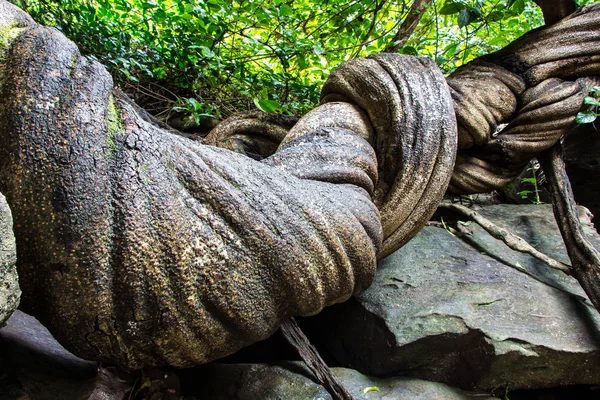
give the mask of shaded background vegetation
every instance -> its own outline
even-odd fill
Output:
[[[109,68],[121,87],[152,113],[166,120],[180,114],[199,122],[202,116],[209,115],[222,118],[236,112],[257,108],[267,111],[301,115],[318,104],[320,87],[333,67],[350,58],[388,51],[432,57],[446,73],[479,55],[499,49],[529,30],[543,24],[541,12],[531,0],[287,0],[11,0],[43,24],[55,26],[79,45],[83,53],[99,60]],[[592,1],[580,0],[581,5]]]

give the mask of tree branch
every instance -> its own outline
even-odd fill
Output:
[[[298,352],[300,356],[309,369],[317,379],[320,384],[329,392],[333,400],[354,400],[354,398],[343,386],[322,359],[316,349],[312,346],[307,338],[297,324],[294,318],[289,318],[283,322],[280,328],[285,338]]]
[[[432,0],[414,0],[414,1],[405,19],[397,32],[394,36],[391,43],[387,47],[384,52],[394,53],[398,52],[406,43],[414,31],[422,17],[425,10]]]
[[[596,309],[600,312],[600,254],[584,237],[569,179],[562,158],[562,144],[559,142],[538,156],[538,160],[550,185],[554,215],[562,235],[571,262],[573,275],[577,279]],[[577,7],[573,0],[534,0],[541,8],[547,26],[573,13]]]

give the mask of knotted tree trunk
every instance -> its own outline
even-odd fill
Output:
[[[134,368],[155,365],[189,366],[217,359],[272,334],[288,316],[308,316],[363,291],[373,280],[377,259],[391,253],[415,235],[430,217],[447,189],[456,194],[491,190],[514,178],[531,157],[554,145],[575,123],[575,115],[600,69],[600,6],[587,7],[551,26],[526,35],[503,50],[467,64],[446,79],[430,59],[390,54],[354,60],[340,66],[324,85],[321,105],[298,121],[251,117],[231,120],[216,128],[203,145],[151,124],[113,85],[112,79],[100,64],[81,57],[75,45],[54,29],[36,25],[27,14],[4,0],[0,0],[0,189],[12,209],[24,309],[39,318],[66,348],[83,357]]]

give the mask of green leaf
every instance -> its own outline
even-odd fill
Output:
[[[289,6],[284,4],[279,8],[279,12],[281,16],[289,16],[293,14],[293,9]]]
[[[189,105],[193,111],[199,111],[202,107],[201,103],[200,103],[194,98],[187,98],[186,101]]]
[[[515,266],[518,268],[525,271],[526,270],[518,261],[517,263],[516,261]]]
[[[323,47],[319,44],[318,43],[313,46],[313,50],[314,54],[318,55],[322,55],[324,52],[324,51]]]
[[[516,0],[510,4],[510,8],[511,6],[517,14],[521,14],[524,12],[525,8],[525,4],[524,0]]]
[[[529,190],[524,190],[517,193],[517,194],[521,196],[521,198],[525,199],[527,198],[529,194],[533,193],[533,191]]]
[[[264,100],[259,100],[255,98],[253,101],[257,108],[262,111],[268,113],[273,113],[281,108],[280,104],[277,102],[272,100],[262,99]]]
[[[460,3],[448,2],[440,9],[439,14],[442,15],[450,15],[462,12],[460,11],[466,7]]]
[[[306,59],[303,53],[300,53],[296,55],[296,61],[298,65],[299,70],[301,71],[307,68],[308,66]]]
[[[366,394],[370,392],[380,392],[379,388],[375,386],[371,386],[373,387],[367,387],[363,390],[363,394]]]
[[[576,116],[576,120],[577,124],[585,124],[593,122],[596,120],[597,116],[595,113],[591,112],[579,112]]]
[[[461,28],[467,25],[471,22],[471,14],[467,8],[464,8],[460,13],[458,17],[458,26]]]
[[[454,56],[458,51],[458,47],[459,43],[452,43],[449,45],[445,47],[443,52],[445,56],[450,57]]]
[[[125,75],[128,79],[134,82],[139,82],[138,78],[137,78],[130,73],[127,69],[122,68],[118,70]]]
[[[486,20],[490,22],[501,21],[504,16],[503,12],[499,11],[492,11],[486,18]]]
[[[201,50],[203,57],[204,57],[208,59],[214,58],[215,55],[213,51],[207,47],[205,46],[199,46],[200,51]]]
[[[597,100],[597,99],[588,96],[584,98],[584,104],[592,105],[596,106],[600,106],[600,101]]]
[[[150,1],[145,1],[141,2],[141,6],[144,10],[145,9],[153,8],[159,5],[158,4],[156,1],[152,0]]]
[[[167,73],[164,67],[158,67],[154,69],[153,68],[152,72],[157,79],[164,79],[167,75]]]

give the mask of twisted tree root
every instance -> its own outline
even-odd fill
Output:
[[[600,254],[583,235],[582,227],[580,223],[572,190],[561,156],[561,144],[559,143],[550,149],[542,153],[538,158],[541,166],[550,184],[554,214],[569,256],[571,261],[571,268],[573,276],[577,279],[588,296],[595,308],[600,312]]]

